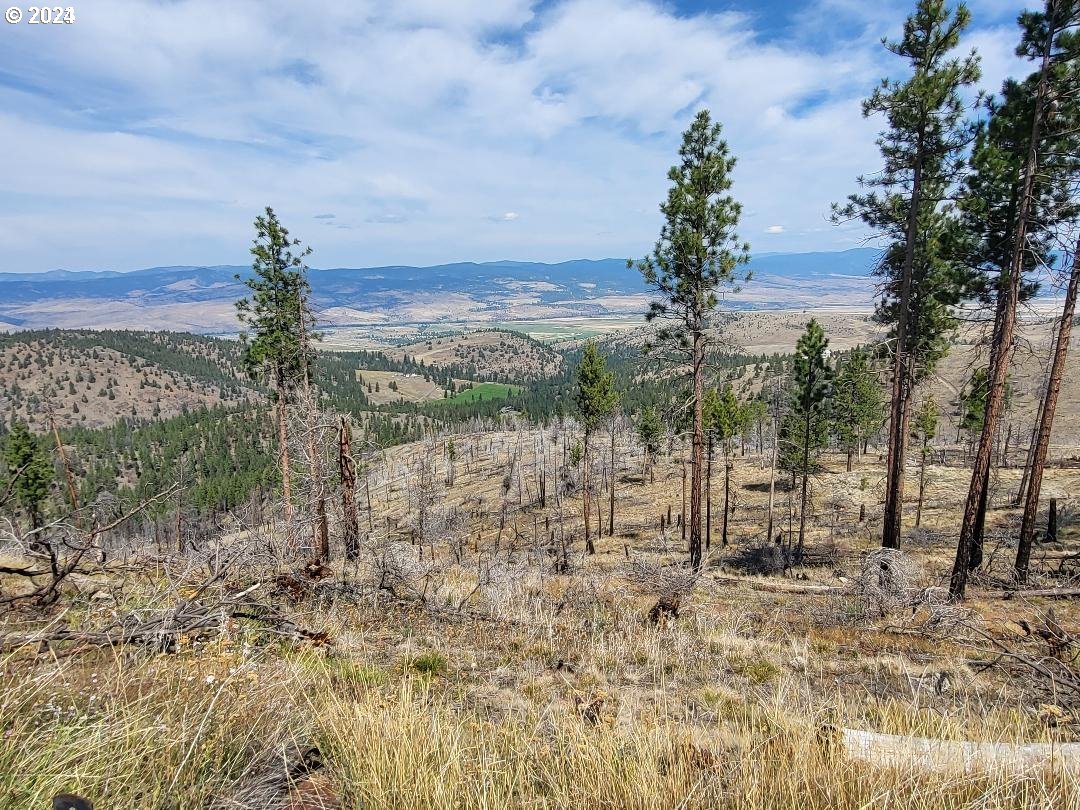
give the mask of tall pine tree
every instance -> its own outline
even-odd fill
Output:
[[[831,373],[827,360],[828,341],[821,326],[814,318],[807,323],[805,332],[797,341],[793,364],[793,392],[791,406],[792,425],[797,427],[799,446],[797,472],[801,475],[800,516],[799,531],[795,559],[796,564],[801,561],[805,535],[809,477],[814,468],[816,452],[825,443],[826,408],[831,389]]]
[[[606,369],[606,358],[598,350],[594,341],[586,343],[577,371],[577,386],[575,401],[583,429],[582,476],[584,527],[586,547],[589,554],[595,553],[591,530],[589,502],[590,488],[589,473],[591,440],[597,431],[613,414],[618,403],[618,396],[614,384],[614,375]]]
[[[267,207],[264,213],[255,219],[256,236],[251,247],[253,276],[243,281],[252,294],[236,302],[238,317],[250,332],[242,332],[243,364],[249,374],[267,380],[272,387],[276,408],[278,453],[286,527],[291,536],[294,520],[287,412],[288,401],[309,372],[311,358],[303,331],[310,319],[306,302],[311,297],[304,259],[312,250],[302,247],[299,239],[292,239],[271,208]]]
[[[962,287],[948,259],[952,252],[947,247],[955,229],[942,207],[963,167],[965,151],[974,134],[965,119],[961,91],[979,79],[978,60],[974,53],[964,58],[951,57],[971,17],[963,3],[950,12],[943,0],[919,0],[915,12],[906,20],[900,41],[886,41],[884,47],[910,64],[911,76],[903,81],[885,79],[863,106],[864,115],[883,114],[889,126],[877,140],[885,163],[880,174],[858,179],[870,192],[850,196],[848,205],[835,208],[834,219],[859,218],[890,242],[878,271],[886,279],[877,317],[891,326],[892,376],[888,442],[886,494],[882,546],[899,548],[909,419],[914,385],[944,350],[944,337],[952,328],[950,307],[960,299]]]
[[[721,125],[713,122],[708,110],[701,110],[683,136],[679,164],[671,168],[668,177],[672,184],[661,211],[666,219],[652,254],[636,264],[647,283],[659,296],[650,303],[646,318],[662,324],[648,350],[662,347],[671,353],[674,366],[689,367],[692,382],[688,405],[692,416],[692,440],[690,506],[690,560],[695,569],[702,564],[702,477],[704,465],[704,380],[706,360],[716,339],[714,318],[722,292],[736,289],[739,281],[750,277],[739,269],[749,261],[749,246],[740,240],[736,232],[742,208],[729,193],[735,160],[721,136]]]
[[[984,412],[949,590],[955,599],[964,596],[968,572],[981,562],[981,528],[984,522],[995,438],[1007,398],[1007,383],[1020,302],[1034,290],[1027,277],[1036,266],[1051,264],[1057,228],[1076,219],[1077,211],[1074,189],[1078,156],[1077,70],[1080,5],[1074,0],[1048,0],[1043,12],[1026,12],[1019,17],[1023,35],[1017,53],[1039,63],[1038,69],[1023,82],[1006,81],[1001,100],[990,105],[991,119],[972,156],[973,170],[962,203],[975,248],[976,264],[986,277],[984,298],[996,298]],[[1018,561],[1023,554],[1025,544],[1022,536]]]

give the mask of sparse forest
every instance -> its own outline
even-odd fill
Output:
[[[897,37],[884,41],[891,76],[868,88],[863,113],[879,124],[880,171],[850,181],[855,192],[824,215],[867,226],[880,250],[873,323],[830,332],[836,313],[798,312],[799,332],[780,353],[763,338],[739,342],[754,314],[730,306],[732,292],[753,285],[734,155],[716,110],[695,113],[674,156],[653,250],[631,261],[651,299],[638,328],[542,343],[515,331],[473,328],[372,348],[324,347],[306,265],[311,252],[268,206],[254,221],[251,274],[243,280],[238,340],[156,331],[13,331],[0,339],[0,807],[145,807],[160,808],[561,807],[1080,807],[1080,379],[1074,326],[1080,282],[1080,2],[1055,0],[1019,16],[1017,52],[1030,70],[983,97],[966,6],[919,0]]]

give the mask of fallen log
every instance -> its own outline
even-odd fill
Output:
[[[717,576],[712,579],[719,584],[730,585],[746,585],[755,590],[764,592],[786,594],[808,594],[823,595],[842,594],[848,592],[843,588],[825,585],[805,584],[797,584],[782,582],[776,582],[761,578],[729,576]]]
[[[1017,598],[1073,598],[1080,597],[1080,588],[1048,588],[1044,589],[1012,590],[998,590],[984,592],[980,594],[976,592],[976,596],[989,599],[1003,599],[1007,600]]]
[[[883,768],[912,769],[939,772],[966,772],[1004,768],[1012,773],[1059,768],[1080,773],[1080,743],[1029,743],[1021,744],[941,740],[879,733],[841,728],[839,735],[843,753],[847,758]]]

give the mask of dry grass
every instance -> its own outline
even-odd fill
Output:
[[[17,387],[22,393],[19,404],[11,406],[15,417],[26,420],[38,431],[48,430],[49,426],[42,402],[50,403],[59,427],[97,428],[111,425],[120,417],[168,419],[185,411],[211,407],[236,400],[223,398],[223,392],[217,387],[106,347],[92,351],[35,340],[0,349],[0,391],[10,392]],[[47,365],[39,366],[37,361],[45,358]]]
[[[236,801],[278,751],[314,743],[328,762],[325,774],[340,807],[770,807],[855,808],[891,803],[907,807],[1070,807],[1080,802],[1080,785],[1068,774],[927,774],[869,769],[832,754],[818,734],[824,722],[839,719],[897,733],[1014,741],[1048,737],[1034,720],[1012,710],[961,704],[942,714],[899,700],[865,701],[823,692],[786,660],[796,651],[791,642],[748,639],[733,626],[710,629],[699,617],[661,631],[639,623],[619,630],[592,631],[590,647],[575,626],[580,615],[563,625],[546,616],[554,641],[539,626],[519,636],[491,626],[442,626],[415,616],[394,615],[381,623],[367,610],[324,616],[342,632],[336,651],[302,650],[236,643],[151,660],[126,650],[63,661],[7,657],[0,705],[0,807],[42,807],[55,791],[76,791],[110,808],[240,806]],[[584,720],[573,697],[604,698],[596,724]],[[574,667],[554,672],[547,658],[558,648],[574,651]],[[823,655],[802,647],[804,672],[825,666],[834,650]],[[867,673],[898,664],[888,659],[852,662]],[[416,660],[444,660],[438,667],[416,667]]]
[[[846,596],[762,592],[758,585],[781,583],[734,575],[735,550],[759,543],[768,476],[754,457],[736,458],[733,482],[739,495],[730,549],[716,548],[677,616],[653,625],[647,617],[657,597],[626,560],[626,552],[662,571],[686,556],[677,531],[660,538],[656,526],[668,503],[679,513],[679,459],[662,458],[654,485],[640,480],[640,459],[628,453],[619,472],[618,533],[600,540],[595,558],[581,555],[578,494],[536,506],[536,450],[553,460],[562,451],[560,436],[523,431],[457,436],[456,486],[445,486],[445,447],[434,441],[395,449],[371,472],[375,526],[400,526],[394,546],[416,561],[406,528],[419,481],[431,480],[432,514],[452,507],[468,515],[463,558],[455,557],[450,539],[437,538],[434,559],[415,566],[424,586],[391,597],[371,591],[365,569],[339,563],[322,596],[277,604],[300,626],[330,633],[328,648],[279,639],[247,621],[226,623],[220,636],[168,656],[123,647],[113,651],[23,648],[0,659],[0,808],[42,807],[57,790],[81,792],[108,808],[343,807],[806,807],[1080,807],[1076,773],[941,773],[871,768],[839,756],[821,733],[827,725],[953,740],[1036,742],[1074,740],[1078,718],[1025,672],[984,666],[986,653],[964,629],[942,635],[921,631],[925,611],[869,615]],[[802,568],[785,587],[850,581],[871,542],[878,511],[875,457],[846,474],[840,458],[828,457],[814,485],[815,515],[807,549],[831,554],[829,565]],[[921,587],[938,584],[946,568],[965,470],[937,467],[925,525],[944,533],[940,541],[907,542]],[[151,609],[167,592],[149,574],[128,580],[121,601],[70,593],[52,622],[98,628],[119,612]],[[1039,605],[979,600],[981,581],[972,586],[972,621],[1001,639],[1033,649],[1039,640],[1021,638],[1016,620],[1033,619]],[[326,769],[272,803],[250,786],[282,773],[290,751],[312,744],[321,749]],[[549,522],[576,537],[569,573],[556,573],[546,544]],[[1080,470],[1049,470],[1047,488],[1069,494],[1080,487]],[[246,567],[228,587],[241,588],[269,573]],[[1077,605],[1057,603],[1059,622],[1075,628]],[[2,631],[32,624],[26,616],[8,615]],[[868,524],[857,525],[858,503],[867,504]],[[722,482],[714,475],[714,508],[719,509]],[[994,512],[992,527],[1009,516],[1003,508]]]
[[[443,399],[444,389],[433,381],[425,380],[422,375],[408,374],[391,371],[384,371],[361,369],[356,374],[372,389],[367,392],[368,400],[375,405],[379,405],[394,402],[420,402]],[[390,385],[393,381],[397,390],[392,389]],[[380,390],[375,391],[374,387],[377,382]]]
[[[426,340],[386,350],[386,354],[394,359],[401,359],[405,353],[413,359],[434,367],[459,366],[473,366],[481,373],[519,379],[547,376],[557,371],[561,363],[561,357],[550,349],[532,341],[517,333],[480,330],[449,335],[433,336]]]

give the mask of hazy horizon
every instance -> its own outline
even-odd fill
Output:
[[[420,264],[397,262],[374,264],[338,264],[331,266],[308,265],[310,271],[355,270],[394,268],[406,268],[425,269],[457,265],[535,264],[553,266],[576,262],[624,262],[629,258],[611,255],[598,257],[576,256],[548,261],[524,258],[501,258],[490,260],[461,259]],[[152,270],[179,268],[193,268],[202,269],[248,267],[250,263],[215,262],[200,264],[187,264],[179,263],[157,264],[119,269],[112,267],[52,267],[39,270],[0,270],[0,275],[45,275],[51,273],[111,273],[126,274]],[[751,252],[751,259],[778,256],[800,256],[822,254],[839,254],[860,250],[876,251],[881,249],[872,245],[860,245],[832,250],[780,251],[769,251]]]

